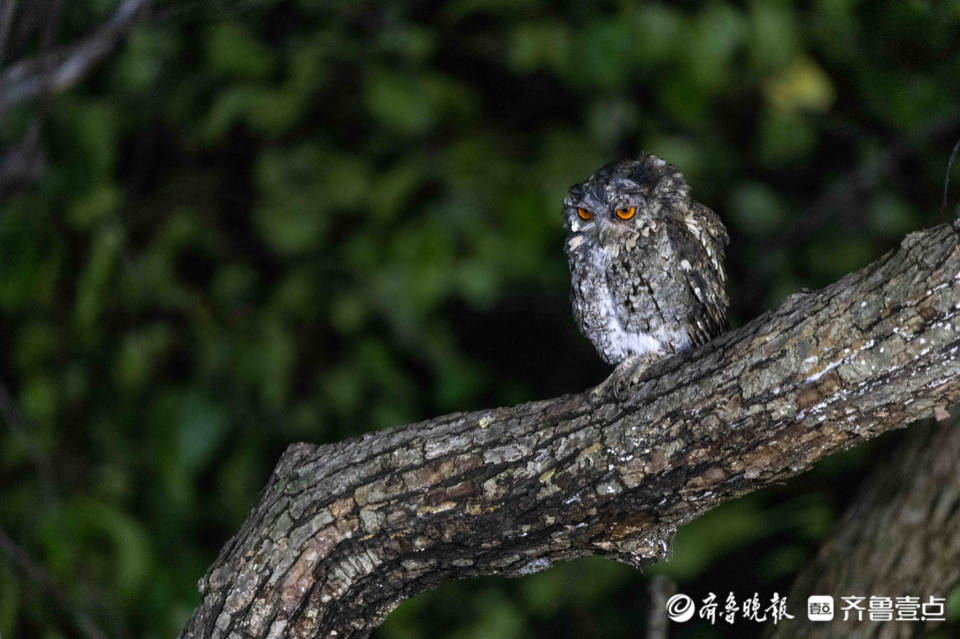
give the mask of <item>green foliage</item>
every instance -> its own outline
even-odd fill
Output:
[[[48,167],[36,184],[0,200],[0,317],[4,380],[23,416],[0,435],[0,524],[113,636],[175,636],[197,600],[195,583],[248,512],[283,447],[297,440],[325,442],[457,410],[518,402],[581,389],[607,373],[570,321],[559,202],[567,187],[616,157],[649,149],[682,167],[699,199],[716,209],[728,223],[733,324],[748,320],[801,287],[823,285],[879,256],[906,232],[933,222],[948,148],[942,134],[884,161],[890,146],[956,114],[949,97],[960,92],[957,3],[826,1],[546,3],[535,0],[456,0],[431,11],[417,4],[273,0],[237,4],[174,2],[132,32],[123,48],[85,85],[48,103],[42,138]],[[402,605],[378,633],[384,637],[635,636],[646,609],[645,576],[619,564],[593,558],[520,579],[451,584]],[[682,589],[729,591],[731,563],[742,573],[743,592],[784,586],[824,536],[870,457],[853,452],[788,488],[721,507],[679,532],[673,560],[654,568],[678,579]],[[68,618],[50,617],[43,592],[0,558],[0,636],[72,636]],[[68,12],[64,36],[85,32],[117,4],[106,0]],[[30,124],[30,109],[17,109],[0,121],[0,142],[14,144]],[[846,176],[885,161],[864,185]],[[821,199],[836,184],[848,197]]]

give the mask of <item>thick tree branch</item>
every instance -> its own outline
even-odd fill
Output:
[[[914,596],[926,601],[929,596],[946,597],[960,578],[960,419],[944,424],[926,424],[913,428],[905,445],[890,459],[883,460],[846,513],[836,532],[798,577],[789,598],[802,605],[811,594],[832,594],[839,605],[841,596],[886,597]],[[769,639],[905,639],[926,635],[931,629],[919,623],[843,620],[839,613],[832,623],[809,622],[803,614],[790,624],[778,624],[769,635]]]
[[[955,228],[943,226],[908,236],[896,252],[818,292],[792,296],[781,307],[687,355],[665,359],[637,376],[620,368],[601,387],[573,395],[506,408],[451,415],[326,446],[295,444],[283,455],[257,505],[199,585],[203,598],[182,637],[365,637],[401,600],[447,580],[487,574],[523,575],[547,568],[551,562],[597,553],[639,566],[667,555],[675,529],[718,504],[803,471],[823,457],[929,414],[960,399],[960,316],[960,246]]]

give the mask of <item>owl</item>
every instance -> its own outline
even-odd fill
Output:
[[[724,249],[729,237],[719,217],[710,209],[691,198],[689,187],[679,170],[656,156],[645,154],[638,159],[609,163],[582,183],[572,186],[563,202],[565,223],[569,232],[565,247],[571,271],[573,315],[583,334],[593,343],[602,359],[611,365],[627,360],[647,362],[703,344],[725,329],[728,301],[725,291]]]

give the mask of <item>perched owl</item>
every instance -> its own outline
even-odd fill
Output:
[[[725,330],[728,301],[725,292],[724,248],[729,240],[725,228],[716,213],[691,198],[689,186],[677,168],[652,155],[642,155],[638,160],[623,160],[608,164],[585,181],[572,187],[563,202],[565,220],[569,233],[565,248],[571,269],[573,313],[582,333],[594,344],[604,362],[616,365],[628,358],[640,358],[646,362],[698,346]]]

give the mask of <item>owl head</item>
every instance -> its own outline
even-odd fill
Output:
[[[604,245],[616,242],[625,235],[633,235],[669,211],[681,210],[683,204],[689,200],[690,190],[683,176],[676,167],[653,155],[643,153],[638,160],[625,159],[607,164],[586,180],[571,187],[563,202],[565,223],[571,233],[595,240]]]

